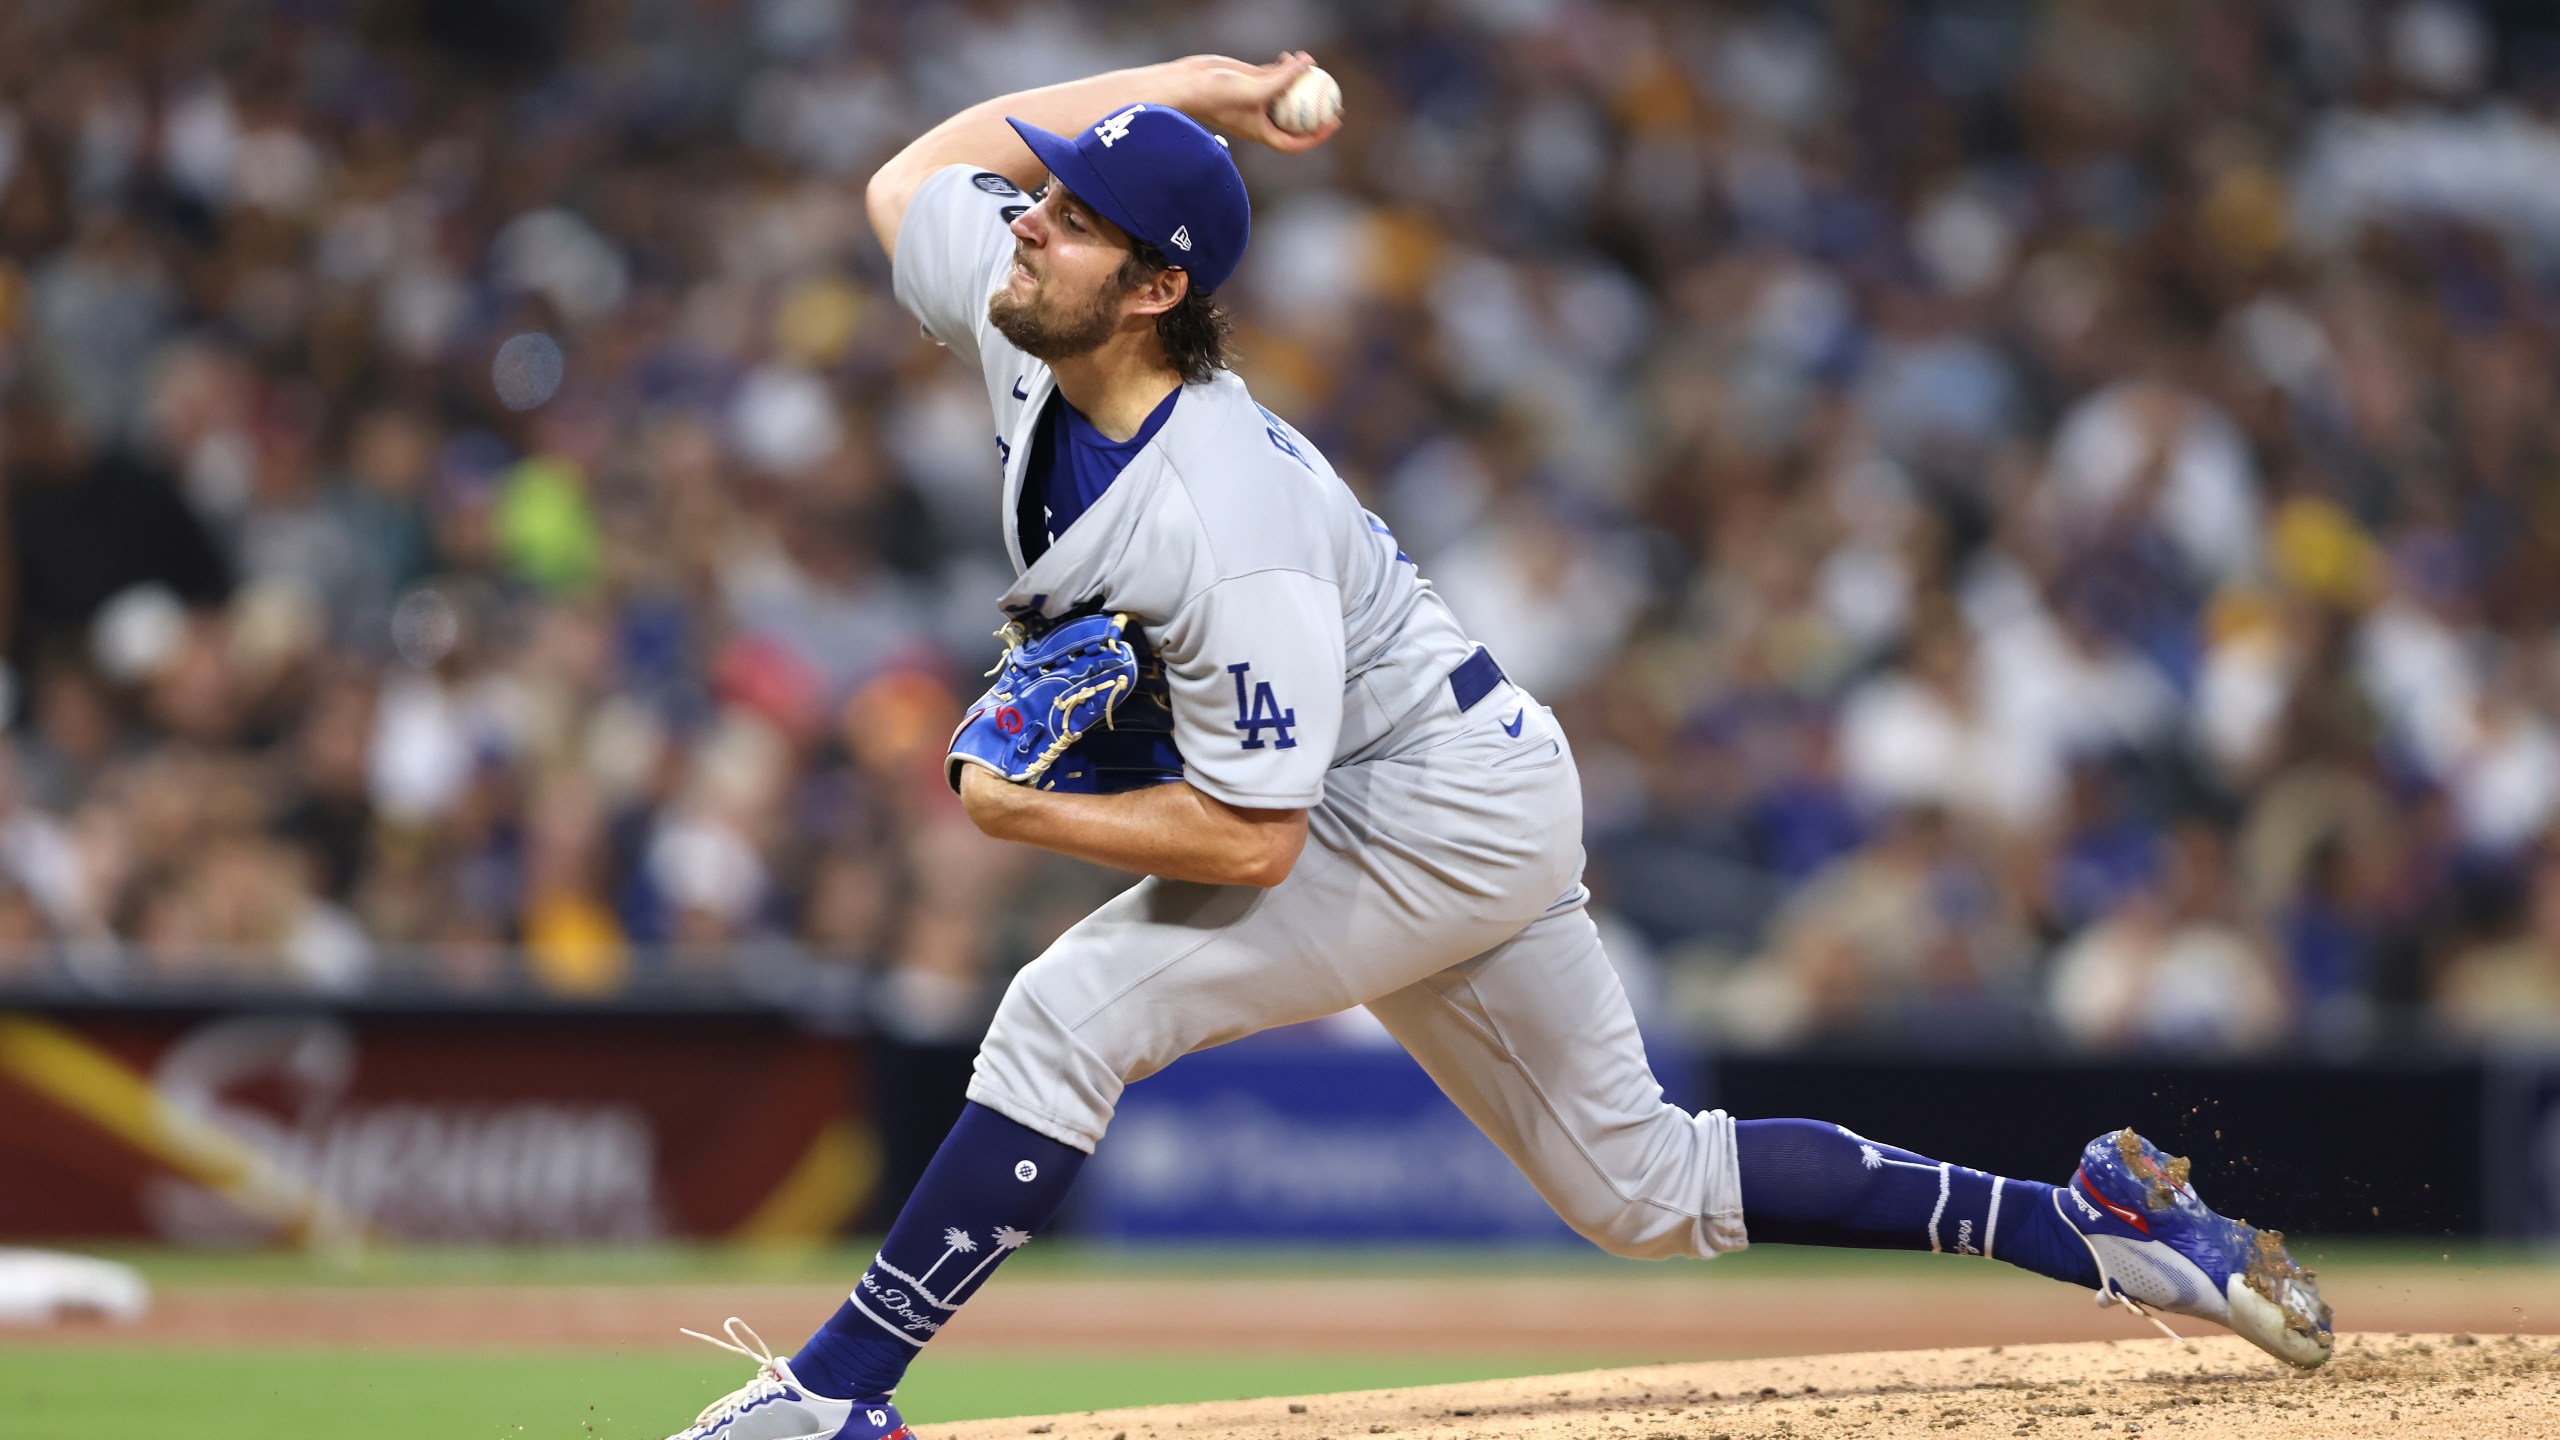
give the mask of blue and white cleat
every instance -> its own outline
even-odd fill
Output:
[[[2164,1154],[2129,1128],[2098,1137],[2086,1146],[2071,1184],[2054,1192],[2054,1206],[2087,1243],[2100,1275],[2099,1304],[2124,1303],[2174,1337],[2149,1311],[2153,1308],[2202,1318],[2223,1325],[2288,1363],[2310,1370],[2329,1360],[2334,1343],[2331,1308],[2322,1300],[2313,1277],[2285,1251],[2282,1234],[2226,1218],[2206,1207],[2189,1182],[2190,1162]]]
[[[725,1340],[688,1329],[681,1332],[758,1362],[758,1374],[747,1385],[708,1405],[693,1424],[669,1440],[915,1440],[893,1404],[886,1401],[862,1402],[826,1398],[809,1392],[791,1371],[787,1359],[776,1356],[744,1321],[732,1316],[724,1324]]]

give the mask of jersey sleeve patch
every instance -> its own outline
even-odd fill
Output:
[[[1237,715],[1234,726],[1245,734],[1240,747],[1246,750],[1263,749],[1265,728],[1275,732],[1276,738],[1270,742],[1275,749],[1293,749],[1298,743],[1293,732],[1298,723],[1295,709],[1282,709],[1270,680],[1253,678],[1250,660],[1226,666],[1234,680]]]
[[[1345,673],[1343,627],[1338,589],[1330,583],[1299,571],[1272,570],[1230,578],[1201,591],[1163,631],[1160,648],[1172,692],[1178,742],[1186,762],[1186,776],[1199,790],[1230,803],[1259,808],[1304,808],[1319,801],[1340,731]]]

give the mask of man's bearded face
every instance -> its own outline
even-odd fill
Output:
[[[1017,242],[1013,270],[988,301],[988,319],[1008,341],[1023,352],[1050,364],[1090,353],[1109,339],[1121,323],[1121,305],[1128,291],[1120,276],[1129,251],[1116,236],[1102,234],[1102,223],[1054,182],[1040,202],[1013,223]]]
[[[1007,287],[991,295],[988,310],[989,320],[1018,350],[1050,364],[1090,353],[1111,337],[1119,323],[1122,292],[1111,280],[1086,288],[1080,297],[1061,293],[1065,287],[1054,278],[1036,279],[1027,296]]]

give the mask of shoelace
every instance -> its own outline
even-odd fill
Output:
[[[781,1367],[781,1359],[742,1318],[731,1316],[723,1323],[727,1340],[680,1326],[681,1333],[758,1362],[759,1374],[745,1386],[711,1403],[699,1415],[691,1428],[698,1429],[731,1419],[754,1402],[783,1392],[787,1387]]]
[[[2086,1234],[2070,1224],[2067,1213],[2062,1209],[2061,1187],[2056,1187],[2049,1196],[2057,1214],[2087,1248],[2100,1279],[2095,1302],[2101,1307],[2121,1304],[2152,1324],[2171,1340],[2183,1342],[2183,1338],[2147,1307],[2124,1290],[2109,1272],[2102,1255]]]

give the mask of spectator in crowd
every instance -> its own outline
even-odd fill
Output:
[[[2489,939],[2456,955],[2446,969],[2440,991],[2440,1007],[2447,1027],[2466,1037],[2495,1042],[2546,1044],[2560,1039],[2560,855],[2545,854],[2536,864],[2523,913],[2508,934]]]
[[[2267,1044],[2285,1029],[2288,1006],[2275,960],[2259,937],[2234,917],[2224,845],[2218,828],[2199,819],[2180,821],[2159,845],[2151,878],[2120,896],[2098,919],[2062,946],[2052,963],[2046,1003],[2053,1023],[2078,1046],[2101,1051],[2141,1047],[2212,1052],[2242,1051]]]
[[[1714,1011],[1732,1040],[1765,1046],[1819,1037],[1892,1035],[1952,1046],[2021,1037],[2030,951],[2014,900],[1959,838],[1959,823],[1943,810],[1926,805],[1905,809],[1877,840],[1832,864],[1794,895],[1771,925],[1771,949],[1736,975]]]

